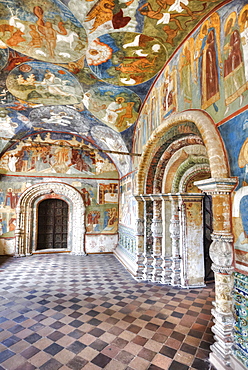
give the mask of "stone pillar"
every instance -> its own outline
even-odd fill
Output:
[[[212,196],[213,216],[213,226],[212,243],[210,247],[210,257],[213,262],[212,266],[215,276],[215,300],[213,303],[214,307],[212,310],[215,325],[211,328],[214,334],[215,343],[211,346],[210,361],[219,370],[231,368],[230,363],[231,348],[233,343],[233,337],[232,332],[234,321],[232,310],[232,302],[231,295],[233,287],[233,237],[231,231],[231,193],[235,188],[237,180],[232,178],[220,179],[211,178],[209,179],[195,182],[196,186],[206,193]]]
[[[152,281],[157,282],[161,282],[162,280],[162,274],[163,270],[162,265],[163,265],[162,250],[163,225],[162,216],[162,199],[160,199],[159,195],[150,195],[150,196],[153,201],[153,218],[152,222],[153,244],[153,272]]]
[[[144,262],[145,258],[144,253],[144,203],[142,197],[136,195],[135,198],[137,202],[137,214],[138,218],[136,220],[136,265],[137,263],[136,278],[138,280],[143,280],[144,266],[145,268]]]
[[[144,202],[145,210],[144,214],[145,220],[145,225],[144,223],[145,228],[144,233],[145,233],[144,240],[144,261],[143,280],[145,280],[152,281],[154,268],[153,265],[153,259],[152,250],[150,242],[149,231],[152,232],[151,227],[152,229],[152,224],[149,225],[148,221],[152,221],[153,217],[149,218],[148,215],[150,213],[151,209],[150,205],[151,201],[151,199],[150,195],[142,195],[142,198]],[[153,208],[152,211],[153,213]]]
[[[180,265],[181,261],[180,256],[180,230],[179,211],[178,196],[174,195],[170,195],[171,205],[171,211],[170,230],[169,228],[172,241],[172,270],[171,285],[176,286],[180,285],[181,280],[180,275]]]
[[[180,228],[180,245],[181,265],[180,263],[181,271],[181,286],[186,288],[193,287],[201,287],[205,286],[204,277],[205,277],[204,270],[204,253],[203,230],[202,225],[203,225],[202,202],[203,195],[200,193],[191,193],[178,195],[179,216]]]

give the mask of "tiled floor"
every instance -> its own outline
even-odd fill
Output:
[[[198,369],[203,370],[212,368],[208,362],[209,346],[214,341],[210,328],[212,324],[210,312],[214,295],[213,286],[202,289],[183,290],[146,282],[136,282],[113,255],[72,256],[67,254],[51,254],[19,258],[0,258],[0,370],[27,370],[40,369],[44,370],[71,369],[97,370],[102,368],[112,370],[146,370],[158,370],[162,369],[177,370]]]

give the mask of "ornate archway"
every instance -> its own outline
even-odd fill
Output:
[[[164,137],[169,130],[189,121],[195,126],[197,134],[190,137],[200,139],[193,144],[205,145],[206,151],[206,157],[209,163],[204,163],[204,157],[201,164],[193,161],[193,166],[189,168],[185,165],[180,172],[180,161],[175,162],[174,170],[179,168],[176,172],[178,177],[174,183],[174,189],[185,189],[185,180],[191,178],[195,170],[198,171],[199,166],[209,177],[194,183],[200,190],[212,196],[213,204],[213,225],[212,242],[210,248],[210,256],[213,263],[212,268],[215,275],[215,290],[216,294],[215,307],[212,312],[215,318],[215,324],[212,329],[215,335],[215,342],[212,346],[211,361],[218,369],[222,363],[229,366],[232,343],[232,333],[233,321],[231,292],[233,285],[233,237],[231,223],[231,194],[236,186],[236,178],[229,178],[229,167],[227,157],[221,137],[211,117],[205,112],[198,110],[190,110],[172,115],[161,123],[148,140],[142,155],[137,176],[137,228],[136,235],[137,257],[137,278],[142,278],[149,273],[156,282],[156,276],[165,276],[164,281],[174,285],[180,285],[180,273],[176,274],[180,269],[181,258],[179,254],[179,244],[185,231],[182,229],[180,216],[185,202],[198,201],[198,195],[190,198],[179,193],[164,194],[161,192],[166,165],[163,165],[163,159],[170,160],[170,156],[173,152],[173,145],[182,149],[182,145],[187,138],[175,138],[170,147],[164,143]],[[146,229],[145,208],[152,199],[153,205],[153,216],[151,228],[153,236],[153,255],[147,257],[145,247]],[[172,245],[171,265],[169,267],[170,280],[167,279],[166,270],[166,258],[161,258],[161,245],[165,229],[171,235]],[[170,228],[167,230],[162,218],[163,208],[160,203],[166,196],[171,202],[171,211]],[[153,272],[149,272],[149,267],[152,266]],[[168,153],[164,152],[169,147]]]
[[[20,198],[16,209],[17,217],[17,223],[15,233],[16,238],[15,251],[15,256],[27,256],[32,254],[36,250],[37,228],[37,212],[38,204],[43,200],[51,198],[56,198],[61,199],[67,202],[69,207],[68,234],[68,249],[72,254],[81,255],[85,255],[84,246],[85,224],[85,208],[82,196],[78,190],[67,184],[56,182],[51,182],[47,183],[42,183],[34,185],[25,190]]]

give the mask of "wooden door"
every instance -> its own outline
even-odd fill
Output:
[[[209,255],[209,249],[212,242],[211,235],[213,231],[212,220],[212,197],[206,194],[205,193],[203,200],[203,221],[204,243],[204,253],[205,275],[205,283],[209,283],[214,281],[214,273],[211,268],[212,262]]]
[[[38,231],[37,250],[50,249],[67,249],[68,218],[68,205],[65,201],[58,199],[48,199],[41,202],[38,207]]]

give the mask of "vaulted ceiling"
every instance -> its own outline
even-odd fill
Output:
[[[223,1],[217,0],[206,1],[202,0],[137,0],[45,0],[41,2],[36,0],[1,0],[0,5],[0,101],[0,132],[2,153],[12,143],[27,136],[40,134],[41,141],[46,141],[48,133],[64,139],[71,137],[82,138],[93,147],[109,151],[113,161],[122,167],[122,174],[127,173],[129,169],[129,163],[126,157],[112,152],[131,152],[135,123],[149,90],[166,63],[190,32],[214,9],[218,8]]]

